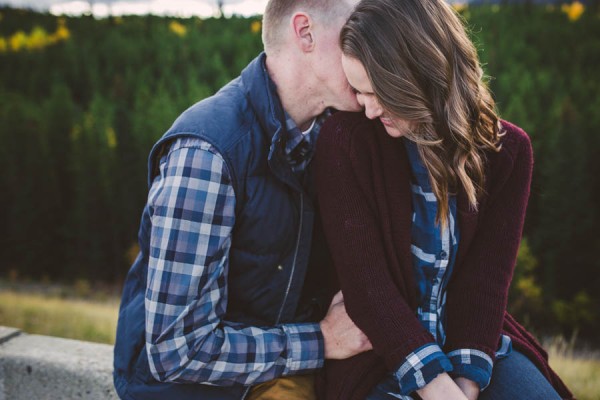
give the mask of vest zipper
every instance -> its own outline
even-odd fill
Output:
[[[300,220],[296,245],[290,276],[284,297],[275,325],[279,324],[284,307],[290,290],[295,270],[297,258],[301,236],[303,224],[303,212],[304,204],[303,195],[301,191],[300,196],[301,203],[300,214]]]
[[[304,194],[300,193],[300,201],[301,199],[300,208],[300,220],[297,239],[295,251],[290,276],[284,297],[275,325],[279,324],[284,307],[290,290],[296,265],[302,231],[303,223],[303,218],[304,200],[303,195]],[[242,396],[242,400],[246,398],[252,386],[248,386]]]
[[[241,399],[239,400],[243,400],[246,399],[247,396],[252,387],[253,386],[248,386],[247,388],[242,395]]]

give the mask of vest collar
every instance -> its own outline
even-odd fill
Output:
[[[246,96],[258,119],[263,131],[271,143],[272,141],[271,152],[273,151],[274,144],[279,144],[283,139],[283,131],[285,128],[285,116],[281,101],[277,93],[276,85],[270,77],[266,67],[266,55],[263,51],[259,56],[254,59],[241,73],[242,82]]]
[[[285,158],[283,146],[286,132],[285,121],[285,113],[278,95],[276,85],[270,77],[266,65],[266,54],[263,52],[258,56],[241,72],[241,78],[243,89],[265,135],[270,144],[268,159],[270,167],[274,174],[282,181],[298,191],[302,191],[302,186],[292,171]]]

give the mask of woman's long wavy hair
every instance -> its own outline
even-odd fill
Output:
[[[447,227],[449,193],[455,193],[460,185],[465,190],[471,207],[476,210],[483,191],[485,178],[485,150],[499,151],[500,126],[494,103],[483,77],[476,50],[467,33],[460,17],[444,0],[362,0],[341,31],[340,41],[343,55],[359,60],[364,66],[376,97],[385,111],[392,116],[411,122],[412,129],[405,136],[417,143],[420,154],[429,173],[433,191],[438,201],[437,222]]]

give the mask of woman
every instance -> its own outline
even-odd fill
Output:
[[[569,391],[548,366],[546,352],[506,311],[507,293],[521,237],[533,165],[530,141],[521,129],[497,118],[492,98],[483,81],[476,51],[456,13],[442,0],[362,0],[340,33],[344,70],[360,104],[364,106],[366,118],[359,114],[338,113],[324,125],[319,140],[315,165],[321,213],[349,315],[368,336],[375,350],[345,361],[328,362],[319,384],[322,397],[341,399],[410,399],[419,396],[424,399],[550,399],[573,398]]]

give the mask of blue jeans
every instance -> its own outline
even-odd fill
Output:
[[[494,366],[490,384],[480,395],[478,400],[560,400],[560,397],[547,380],[529,359],[514,349],[510,355],[502,359],[497,360]],[[377,385],[367,397],[366,400],[382,400],[403,399],[398,393],[398,384],[393,375],[390,375]],[[412,398],[419,398],[415,394]]]

